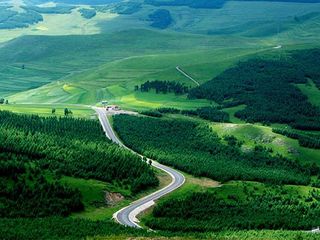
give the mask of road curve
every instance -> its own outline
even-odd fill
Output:
[[[153,160],[152,163],[153,167],[157,168],[165,172],[170,175],[172,179],[171,183],[167,186],[145,197],[134,202],[115,213],[113,217],[119,223],[129,227],[142,228],[138,223],[137,215],[150,207],[154,204],[156,200],[169,193],[173,191],[183,185],[185,181],[185,177],[177,171],[171,168],[161,164]],[[106,109],[101,108],[93,108],[96,112],[99,118],[99,120],[106,134],[106,136],[114,142],[127,149],[142,157],[143,156],[135,152],[124,145],[118,138],[115,134],[107,117]]]

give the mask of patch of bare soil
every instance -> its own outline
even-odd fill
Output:
[[[205,178],[197,178],[193,177],[187,180],[190,182],[190,183],[204,187],[218,187],[222,184],[220,182],[212,180],[213,179]]]
[[[276,145],[285,146],[286,144],[286,142],[282,139],[277,137],[277,138],[274,139],[272,143]]]
[[[105,201],[107,205],[111,206],[116,205],[116,204],[124,199],[124,195],[123,197],[120,193],[116,193],[108,192],[106,190],[105,195]]]

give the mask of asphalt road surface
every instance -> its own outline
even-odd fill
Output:
[[[155,201],[165,195],[173,191],[183,185],[185,181],[185,177],[177,171],[169,167],[163,165],[155,161],[152,161],[152,165],[157,168],[169,174],[172,179],[171,183],[167,186],[147,196],[132,203],[128,206],[120,210],[114,214],[115,220],[119,223],[126,226],[131,227],[142,228],[138,223],[137,215],[153,205],[154,205]],[[107,114],[113,114],[115,113],[108,112],[102,108],[94,108],[94,109],[98,115],[101,124],[107,137],[116,143],[125,148],[126,148],[135,153],[134,151],[126,147],[118,138],[115,134],[107,117]],[[140,154],[136,153],[141,156]]]

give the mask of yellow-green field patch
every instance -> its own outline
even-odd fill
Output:
[[[85,118],[90,118],[95,117],[95,113],[91,108],[90,106],[71,105],[67,104],[8,104],[6,105],[0,105],[0,110],[9,111],[22,114],[36,114],[42,116],[64,116],[64,109],[67,108],[73,112],[72,116],[76,117]],[[55,109],[55,113],[53,115],[52,113],[52,109]]]

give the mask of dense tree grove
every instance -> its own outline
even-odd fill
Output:
[[[163,107],[162,108],[158,108],[157,111],[161,113],[177,114],[181,113],[181,110],[175,108],[171,108]]]
[[[1,98],[0,99],[0,104],[9,104],[9,101],[7,99]]]
[[[316,134],[308,133],[306,132],[302,133],[294,130],[288,129],[273,128],[272,130],[273,132],[281,134],[291,138],[296,139],[299,141],[299,145],[309,148],[320,149],[320,135]]]
[[[163,116],[159,111],[155,110],[148,110],[144,111],[141,111],[140,114],[152,117],[161,117]]]
[[[149,14],[149,20],[153,22],[149,25],[152,27],[162,29],[166,29],[172,22],[173,20],[170,11],[169,11],[165,9],[158,9],[153,12],[154,13]]]
[[[307,130],[320,130],[320,108],[310,104],[307,97],[293,84],[300,84],[307,83],[308,78],[312,79],[319,88],[320,86],[319,66],[320,62],[320,49],[294,52],[287,61],[269,60],[255,59],[239,63],[237,66],[227,70],[212,80],[203,84],[189,91],[189,98],[205,98],[213,100],[222,105],[226,103],[232,106],[233,102],[247,105],[244,109],[236,112],[235,116],[249,122],[284,123],[289,124],[295,128]]]
[[[81,201],[81,196],[79,191],[71,189],[56,182],[48,182],[43,173],[35,164],[31,164],[32,160],[27,158],[26,156],[5,152],[1,152],[0,157],[0,208],[0,217],[5,217],[9,218],[18,217],[42,217],[55,215],[58,216],[65,216],[70,214],[71,212],[83,210],[83,205]]]
[[[170,93],[174,93],[177,95],[184,94],[188,92],[189,90],[190,89],[186,86],[178,82],[170,81],[160,81],[156,80],[154,81],[148,81],[140,85],[140,88],[141,92],[148,92],[151,90],[155,90],[157,94],[158,93],[164,93],[162,94]],[[136,90],[138,90],[138,88],[136,85]]]
[[[11,219],[0,218],[1,239],[11,240],[15,240],[19,239],[28,240],[42,239],[49,240],[59,240],[64,239],[71,240],[88,239],[95,236],[99,238],[103,236],[106,239],[120,239],[114,236],[150,236],[155,235],[146,231],[131,228],[127,228],[110,220],[100,221],[94,221],[82,219],[55,217],[46,218],[28,219],[27,218]],[[123,239],[128,239],[124,237]]]
[[[49,218],[27,219],[0,219],[1,238],[7,240],[15,240],[19,239],[28,240],[42,239],[49,240],[68,240],[91,239],[125,240],[126,239],[172,239],[176,240],[205,239],[209,240],[216,239],[249,240],[266,239],[283,240],[292,239],[317,240],[317,235],[308,232],[294,231],[237,231],[233,230],[218,232],[197,233],[195,232],[175,233],[156,231],[147,231],[139,229],[125,227],[110,220],[98,221],[93,221],[85,219],[51,217]]]
[[[156,206],[153,212],[153,217],[147,221],[147,225],[153,229],[158,229],[174,231],[202,231],[232,230],[243,229],[287,229],[294,230],[303,229],[308,230],[320,225],[320,191],[313,190],[306,196],[293,196],[287,193],[285,189],[275,189],[270,187],[259,193],[253,190],[249,190],[245,188],[244,197],[230,194],[223,197],[218,195],[214,192],[195,192],[184,198],[167,200]]]
[[[127,146],[151,158],[156,159],[162,163],[169,165],[197,176],[209,177],[217,180],[224,181],[234,179],[253,180],[276,183],[308,184],[310,181],[310,175],[319,173],[319,169],[312,166],[303,166],[297,162],[285,158],[279,155],[271,156],[269,150],[262,147],[256,146],[251,152],[242,152],[241,145],[236,139],[232,140],[222,140],[208,126],[191,121],[181,120],[166,120],[159,118],[142,117],[122,115],[114,116],[114,122],[116,131]]]
[[[109,182],[115,181],[131,188],[132,192],[137,192],[149,186],[156,186],[158,181],[152,169],[137,156],[106,140],[100,124],[96,121],[68,118],[44,118],[36,116],[18,115],[1,111],[0,114],[0,151],[14,153],[24,155],[36,162],[43,168],[66,175],[87,178],[91,178]]]
[[[203,119],[215,122],[229,122],[229,114],[218,109],[219,108],[213,107],[204,107],[194,110],[182,110],[180,114],[197,116]]]

